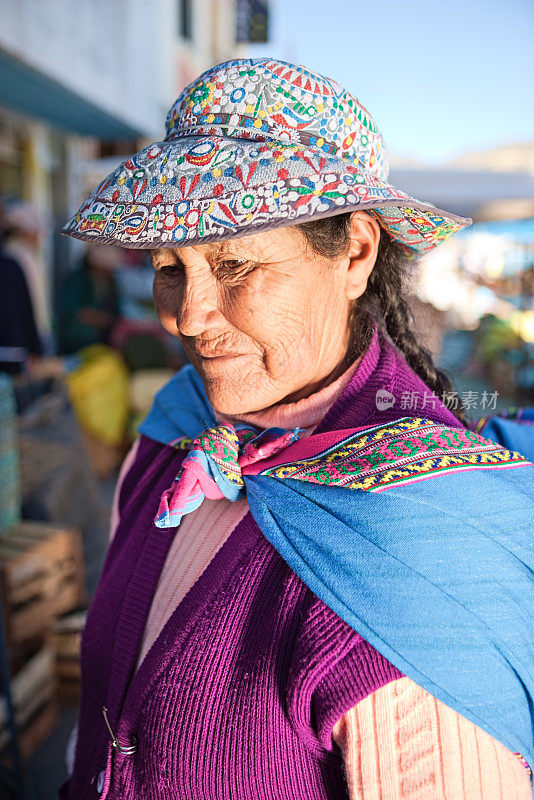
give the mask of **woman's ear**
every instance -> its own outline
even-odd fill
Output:
[[[376,261],[380,236],[380,226],[377,220],[372,216],[363,211],[352,212],[351,219],[350,243],[348,252],[343,257],[348,260],[346,278],[346,295],[349,300],[355,300],[363,294],[367,286],[367,281]]]

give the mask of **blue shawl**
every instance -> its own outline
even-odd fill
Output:
[[[534,716],[533,465],[525,456],[475,432],[424,418],[405,416],[388,423],[308,436],[298,441],[298,431],[257,431],[249,425],[218,425],[197,373],[188,365],[157,394],[151,412],[140,427],[141,434],[190,454],[181,463],[176,483],[162,504],[157,525],[175,528],[183,514],[195,509],[205,496],[237,498],[240,490],[246,491],[250,510],[264,535],[311,590],[406,676],[534,765]],[[184,508],[184,490],[190,506]]]

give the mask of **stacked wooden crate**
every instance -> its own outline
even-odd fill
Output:
[[[55,621],[53,628],[52,641],[56,659],[56,673],[58,684],[58,696],[60,700],[65,702],[78,700],[79,694],[80,670],[80,661],[79,657],[82,633],[85,623],[86,611],[79,611],[74,613],[67,614]]]
[[[10,528],[8,533],[0,536],[0,589],[7,641],[11,665],[11,688],[19,734],[19,742],[23,756],[28,757],[49,734],[55,725],[57,712],[57,695],[53,625],[58,617],[87,603],[82,539],[78,529],[37,522],[23,522]],[[0,751],[7,745],[7,739],[5,703],[0,703]]]
[[[55,653],[50,643],[44,643],[34,654],[28,654],[27,659],[11,679],[11,691],[18,731],[20,752],[23,758],[28,759],[55,727],[58,713],[54,667]],[[0,753],[5,749],[9,741],[7,707],[6,698],[0,697]]]

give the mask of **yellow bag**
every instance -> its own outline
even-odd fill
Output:
[[[83,430],[109,445],[118,446],[122,443],[127,427],[130,410],[129,397],[129,372],[120,354],[103,344],[95,344],[82,349],[78,354],[82,362],[78,368],[65,377],[71,401],[79,423]]]

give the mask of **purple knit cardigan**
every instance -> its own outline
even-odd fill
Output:
[[[79,728],[73,773],[60,789],[60,798],[83,800],[99,797],[115,800],[328,800],[348,798],[341,753],[330,736],[335,722],[357,702],[402,674],[312,593],[263,535],[249,512],[237,526],[175,610],[136,672],[136,657],[154,592],[176,529],[160,530],[152,524],[162,492],[172,483],[183,455],[174,449],[143,437],[134,463],[126,475],[119,500],[120,521],[105,562],[83,635]],[[430,393],[397,351],[375,328],[374,336],[348,387],[331,408],[316,431],[343,429],[397,418],[403,392]],[[106,705],[111,728],[122,745],[137,744],[134,754],[124,756],[114,748],[103,715]],[[397,400],[385,411],[376,410],[376,390],[387,389]],[[433,419],[459,425],[453,414],[440,404]]]

